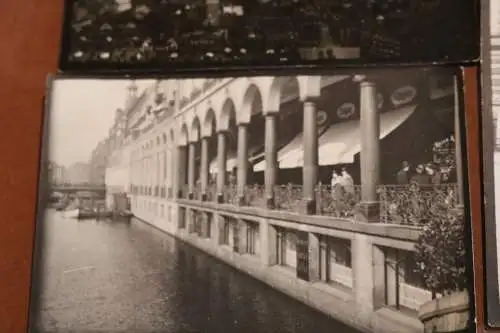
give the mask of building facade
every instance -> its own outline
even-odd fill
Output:
[[[86,185],[90,183],[90,167],[88,163],[81,162],[77,162],[67,167],[65,174],[67,184],[76,185]]]
[[[249,77],[191,80],[172,80],[160,81],[137,96],[133,87],[125,111],[127,123],[121,144],[115,146],[106,174],[106,188],[127,192],[131,200],[131,210],[136,217],[189,243],[295,298],[354,327],[375,332],[422,332],[423,328],[416,314],[420,306],[433,296],[413,274],[412,253],[421,227],[406,219],[401,199],[409,188],[395,184],[394,176],[403,160],[418,164],[429,161],[438,166],[440,172],[447,173],[441,192],[436,190],[430,204],[446,201],[450,208],[462,205],[460,148],[456,141],[458,130],[458,110],[453,75],[422,71],[399,71],[392,77],[355,75],[278,77]],[[350,192],[339,195],[333,186],[327,185],[333,168],[347,169],[354,181]],[[429,138],[421,136],[423,122],[429,129]]]
[[[56,164],[58,163],[49,162],[48,169],[49,177],[48,175],[49,183],[49,184],[54,185],[62,185],[66,183],[66,168],[61,165]]]

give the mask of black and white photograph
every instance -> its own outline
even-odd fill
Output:
[[[67,5],[60,67],[64,70],[116,69],[147,68],[164,71],[201,70],[248,66],[272,66],[310,64],[358,64],[388,62],[392,63],[409,62],[471,61],[479,58],[479,5],[477,0],[367,0],[140,0],[66,0]]]
[[[55,75],[49,80],[42,160],[36,250],[38,276],[34,276],[32,327],[38,332],[180,332],[399,333],[452,332],[470,329],[468,253],[471,247],[466,230],[470,220],[464,212],[468,199],[464,186],[462,127],[463,99],[460,68],[415,67],[263,76],[172,78],[104,78]]]

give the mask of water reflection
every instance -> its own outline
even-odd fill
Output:
[[[118,330],[215,333],[236,331],[253,333],[284,332],[310,333],[335,332],[351,333],[355,331],[320,314],[189,246],[140,222],[133,221],[129,224],[107,221],[77,221],[64,219],[61,214],[49,210],[46,221],[45,236],[43,292],[40,296],[41,312],[38,319],[38,327],[46,331],[65,330]]]

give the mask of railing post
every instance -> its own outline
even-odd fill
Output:
[[[361,165],[361,201],[358,206],[356,219],[367,222],[378,222],[380,218],[380,205],[377,198],[377,187],[379,183],[380,161],[380,120],[377,105],[377,96],[375,84],[369,81],[362,81],[360,89],[360,113],[361,151],[360,155]]]

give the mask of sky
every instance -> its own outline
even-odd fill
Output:
[[[64,79],[55,79],[52,87],[50,104],[48,112],[48,146],[49,160],[61,165],[68,166],[77,162],[88,162],[91,153],[98,143],[107,136],[109,129],[113,124],[116,108],[124,108],[127,94],[126,88],[132,82],[128,79],[118,80],[94,79]],[[152,80],[137,80],[138,94],[155,81]]]

